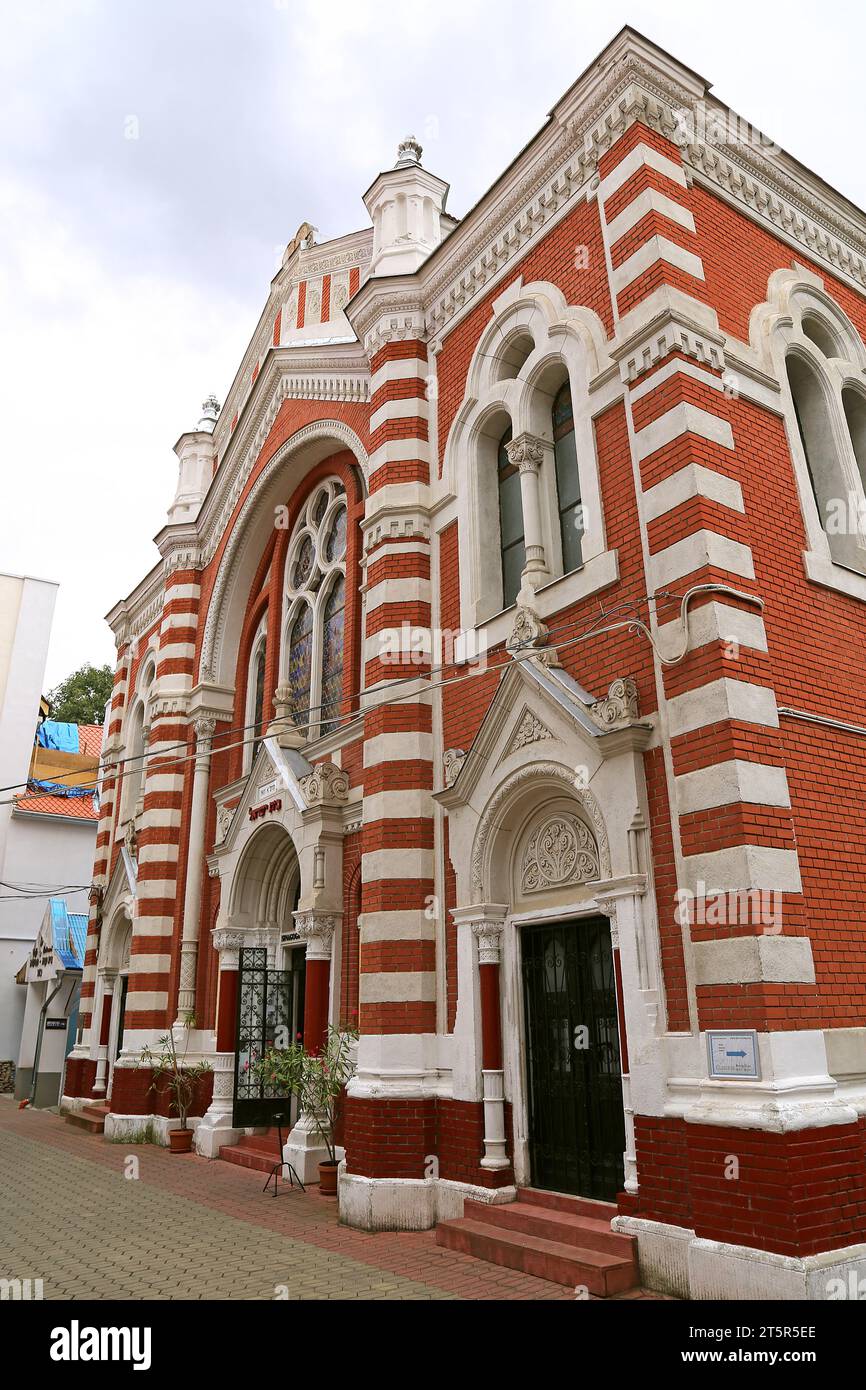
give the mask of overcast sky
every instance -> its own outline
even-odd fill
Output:
[[[425,166],[451,182],[448,209],[458,216],[471,206],[541,124],[555,101],[623,24],[629,22],[711,80],[718,96],[861,206],[866,205],[866,168],[862,157],[864,5],[727,1],[718,7],[672,0],[591,5],[578,0],[313,0],[0,0],[0,346],[3,468],[0,569],[60,582],[46,681],[48,688],[86,660],[113,663],[114,647],[103,615],[157,560],[152,540],[173,497],[177,467],[172,447],[180,432],[195,426],[205,394],[224,396],[261,310],[279,254],[304,219],[316,225],[321,241],[367,224],[360,196],[378,170],[394,162],[398,140],[411,131],[423,142]]]

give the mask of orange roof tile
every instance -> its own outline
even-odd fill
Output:
[[[82,724],[78,725],[79,733],[79,754],[98,758],[100,754],[103,732],[103,726],[99,725]]]
[[[83,820],[98,820],[99,812],[95,808],[93,796],[73,797],[50,795],[38,795],[26,794],[15,798],[14,803],[15,809],[28,813],[63,816]]]

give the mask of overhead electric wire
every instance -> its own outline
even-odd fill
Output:
[[[683,659],[687,645],[679,656],[666,659],[659,650],[650,628],[636,614],[611,624],[597,626],[621,609],[656,604],[661,600],[680,604],[681,620],[686,618],[689,599],[699,592],[723,592],[763,607],[763,599],[723,584],[710,583],[693,586],[683,595],[660,590],[658,594],[624,599],[607,610],[602,609],[590,626],[577,636],[558,644],[548,643],[541,650],[527,642],[505,647],[495,654],[504,658],[489,665],[476,663],[469,672],[432,683],[429,676],[472,663],[472,658],[460,662],[452,661],[425,671],[402,676],[385,686],[371,687],[374,691],[391,692],[406,684],[414,687],[402,695],[386,694],[380,701],[365,704],[363,708],[330,717],[327,722],[333,726],[346,720],[340,731],[344,732],[376,709],[433,692],[499,669],[508,664],[506,658],[535,655],[539,650],[559,652],[606,633],[623,629],[641,632],[648,638],[662,665],[674,665]],[[159,760],[160,770],[168,770],[195,759],[198,753],[188,751],[188,742],[184,740],[157,749],[106,762],[99,767],[100,772],[115,773],[128,764]],[[253,721],[215,732],[212,741],[217,752],[226,752],[258,742],[264,737],[265,722]],[[236,732],[245,732],[251,729],[257,731],[249,738],[228,743],[217,742]],[[548,629],[547,636],[571,631],[578,626],[578,620]],[[321,719],[293,721],[295,729],[302,730],[318,727]],[[321,712],[326,706],[319,704],[304,707],[303,714]],[[28,786],[28,782],[1,787],[0,792]],[[350,692],[348,700],[357,700],[369,691]],[[168,757],[173,749],[185,749],[184,755],[176,758]],[[13,797],[0,805],[14,804],[17,799]]]

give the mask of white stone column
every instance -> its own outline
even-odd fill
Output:
[[[340,926],[342,914],[316,910],[305,910],[294,913],[296,931],[306,944],[304,1045],[307,1052],[314,1054],[320,1052],[330,1017],[330,973],[334,937]],[[329,1157],[314,1115],[300,1114],[283,1147],[284,1162],[291,1164],[305,1184],[318,1180],[318,1165]],[[343,1155],[343,1149],[337,1149],[338,1161]]]
[[[550,577],[544,547],[539,490],[540,486],[539,474],[544,458],[544,446],[542,440],[524,432],[505,445],[509,461],[519,469],[524,530],[525,562],[523,574],[535,589]]]
[[[107,1084],[108,1061],[114,1003],[113,998],[116,976],[103,971],[98,978],[101,985],[98,996],[98,1013],[96,1025],[98,1029],[97,1063],[93,1090],[94,1095],[104,1096]]]
[[[211,744],[216,725],[215,719],[210,716],[198,716],[194,722],[196,748],[189,829],[187,865],[183,911],[178,1000],[178,1014],[175,1026],[181,1026],[195,1012],[197,960],[202,889],[205,825],[206,827]]]
[[[509,1168],[505,1119],[505,1099],[500,997],[501,940],[504,921],[499,917],[485,917],[472,923],[472,931],[477,943],[480,986],[482,1044],[482,1088],[484,1115],[484,1154],[481,1160],[481,1167],[494,1170]]]
[[[210,1159],[218,1158],[220,1147],[236,1144],[243,1135],[245,1130],[233,1126],[233,1101],[236,1054],[236,1023],[239,953],[246,940],[245,933],[229,928],[216,928],[212,934],[213,943],[219,954],[220,987],[219,991],[216,1036],[216,1051],[211,1060],[214,1072],[212,1102],[195,1131],[194,1146],[200,1155]]]

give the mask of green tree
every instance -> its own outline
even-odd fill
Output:
[[[51,706],[51,718],[60,722],[103,725],[105,706],[111,695],[114,674],[109,666],[96,667],[87,663],[60,683],[49,695]]]

